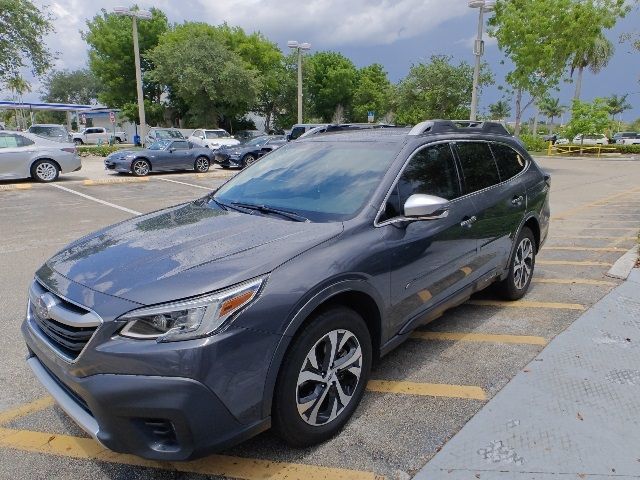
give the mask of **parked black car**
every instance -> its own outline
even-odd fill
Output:
[[[260,157],[286,144],[286,140],[284,136],[260,136],[239,145],[223,147],[217,150],[213,160],[224,168],[228,168],[232,167],[243,168],[253,164]]]
[[[27,316],[21,328],[29,350],[28,364],[55,399],[82,428],[108,448],[160,460],[184,460],[224,448],[272,427],[285,441],[300,447],[327,440],[345,425],[361,401],[374,359],[386,355],[410,336],[411,332],[492,283],[506,299],[520,299],[529,289],[537,253],[548,235],[550,178],[501,125],[489,123],[460,126],[448,121],[430,121],[408,129],[363,130],[315,136],[286,144],[241,172],[217,190],[200,199],[133,218],[84,237],[57,253],[38,270],[29,292]]]
[[[146,149],[140,150],[122,150],[112,153],[104,160],[106,170],[113,170],[119,173],[131,173],[137,176],[145,176],[151,172],[181,170],[194,170],[201,173],[208,171],[212,160],[212,151],[208,148],[197,146],[183,139],[175,140],[166,139],[156,141]]]

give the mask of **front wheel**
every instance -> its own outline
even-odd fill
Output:
[[[250,154],[247,154],[244,158],[243,164],[245,168],[255,163],[257,159],[254,155]]]
[[[135,176],[144,176],[148,175],[151,169],[150,163],[146,160],[142,159],[134,160],[131,169]]]
[[[74,139],[73,141],[76,146],[81,146],[83,145],[83,141],[80,139]]]
[[[55,181],[58,178],[60,169],[56,163],[50,160],[39,160],[34,163],[31,169],[31,177],[38,181],[47,183]]]
[[[372,355],[371,338],[367,327],[361,316],[349,308],[336,306],[317,314],[297,337],[286,357],[279,373],[274,396],[273,417],[274,430],[282,439],[293,446],[302,447],[313,445],[329,439],[345,425],[361,401],[371,368]]]
[[[509,272],[506,279],[497,284],[498,293],[508,300],[517,300],[521,298],[525,295],[529,288],[534,271],[536,251],[535,250],[535,239],[532,232],[529,228],[523,227],[515,243],[516,246],[511,257],[509,265]]]
[[[194,167],[195,170],[200,173],[204,173],[208,171],[210,166],[210,164],[209,159],[205,156],[201,156],[196,159]]]

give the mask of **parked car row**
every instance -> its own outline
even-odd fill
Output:
[[[576,135],[571,142],[568,138],[559,137],[555,134],[543,136],[544,141],[551,141],[555,144],[560,145],[572,144],[593,146],[596,145],[606,145],[610,144],[625,145],[640,145],[640,133],[634,132],[618,132],[610,139],[603,134]]]

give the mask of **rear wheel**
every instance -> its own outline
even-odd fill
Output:
[[[243,163],[244,167],[247,167],[255,163],[257,159],[254,155],[250,154],[247,154],[244,158]]]
[[[210,164],[209,159],[205,156],[201,156],[196,159],[194,166],[194,169],[198,172],[203,173],[208,171],[210,166]]]
[[[148,175],[151,169],[151,165],[147,160],[141,159],[136,159],[132,164],[131,170],[134,175],[139,176],[144,176]]]
[[[274,396],[273,423],[276,433],[289,444],[301,447],[317,444],[335,435],[347,422],[359,404],[369,377],[372,358],[371,338],[367,327],[362,317],[349,308],[337,306],[316,315],[295,340],[280,370]]]
[[[39,160],[34,163],[31,168],[31,177],[40,182],[53,182],[58,178],[60,169],[56,163],[50,160]]]
[[[83,145],[83,141],[80,139],[74,139],[73,141],[76,146],[80,146]]]
[[[498,293],[508,300],[517,300],[521,298],[525,295],[529,288],[534,271],[536,251],[534,235],[528,227],[523,227],[516,241],[516,245],[509,263],[509,272],[506,279],[497,284]]]

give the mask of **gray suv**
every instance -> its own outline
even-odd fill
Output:
[[[289,144],[269,154],[212,193],[195,201],[133,218],[77,240],[48,260],[37,272],[29,292],[27,316],[22,328],[29,352],[27,363],[60,405],[85,430],[109,449],[159,460],[184,460],[225,448],[271,427],[290,444],[301,447],[326,440],[340,430],[357,408],[369,378],[372,362],[402,343],[413,331],[492,283],[507,299],[518,299],[526,293],[533,274],[535,258],[548,233],[550,180],[526,152],[499,124],[428,121],[410,129],[382,129],[318,135]]]

